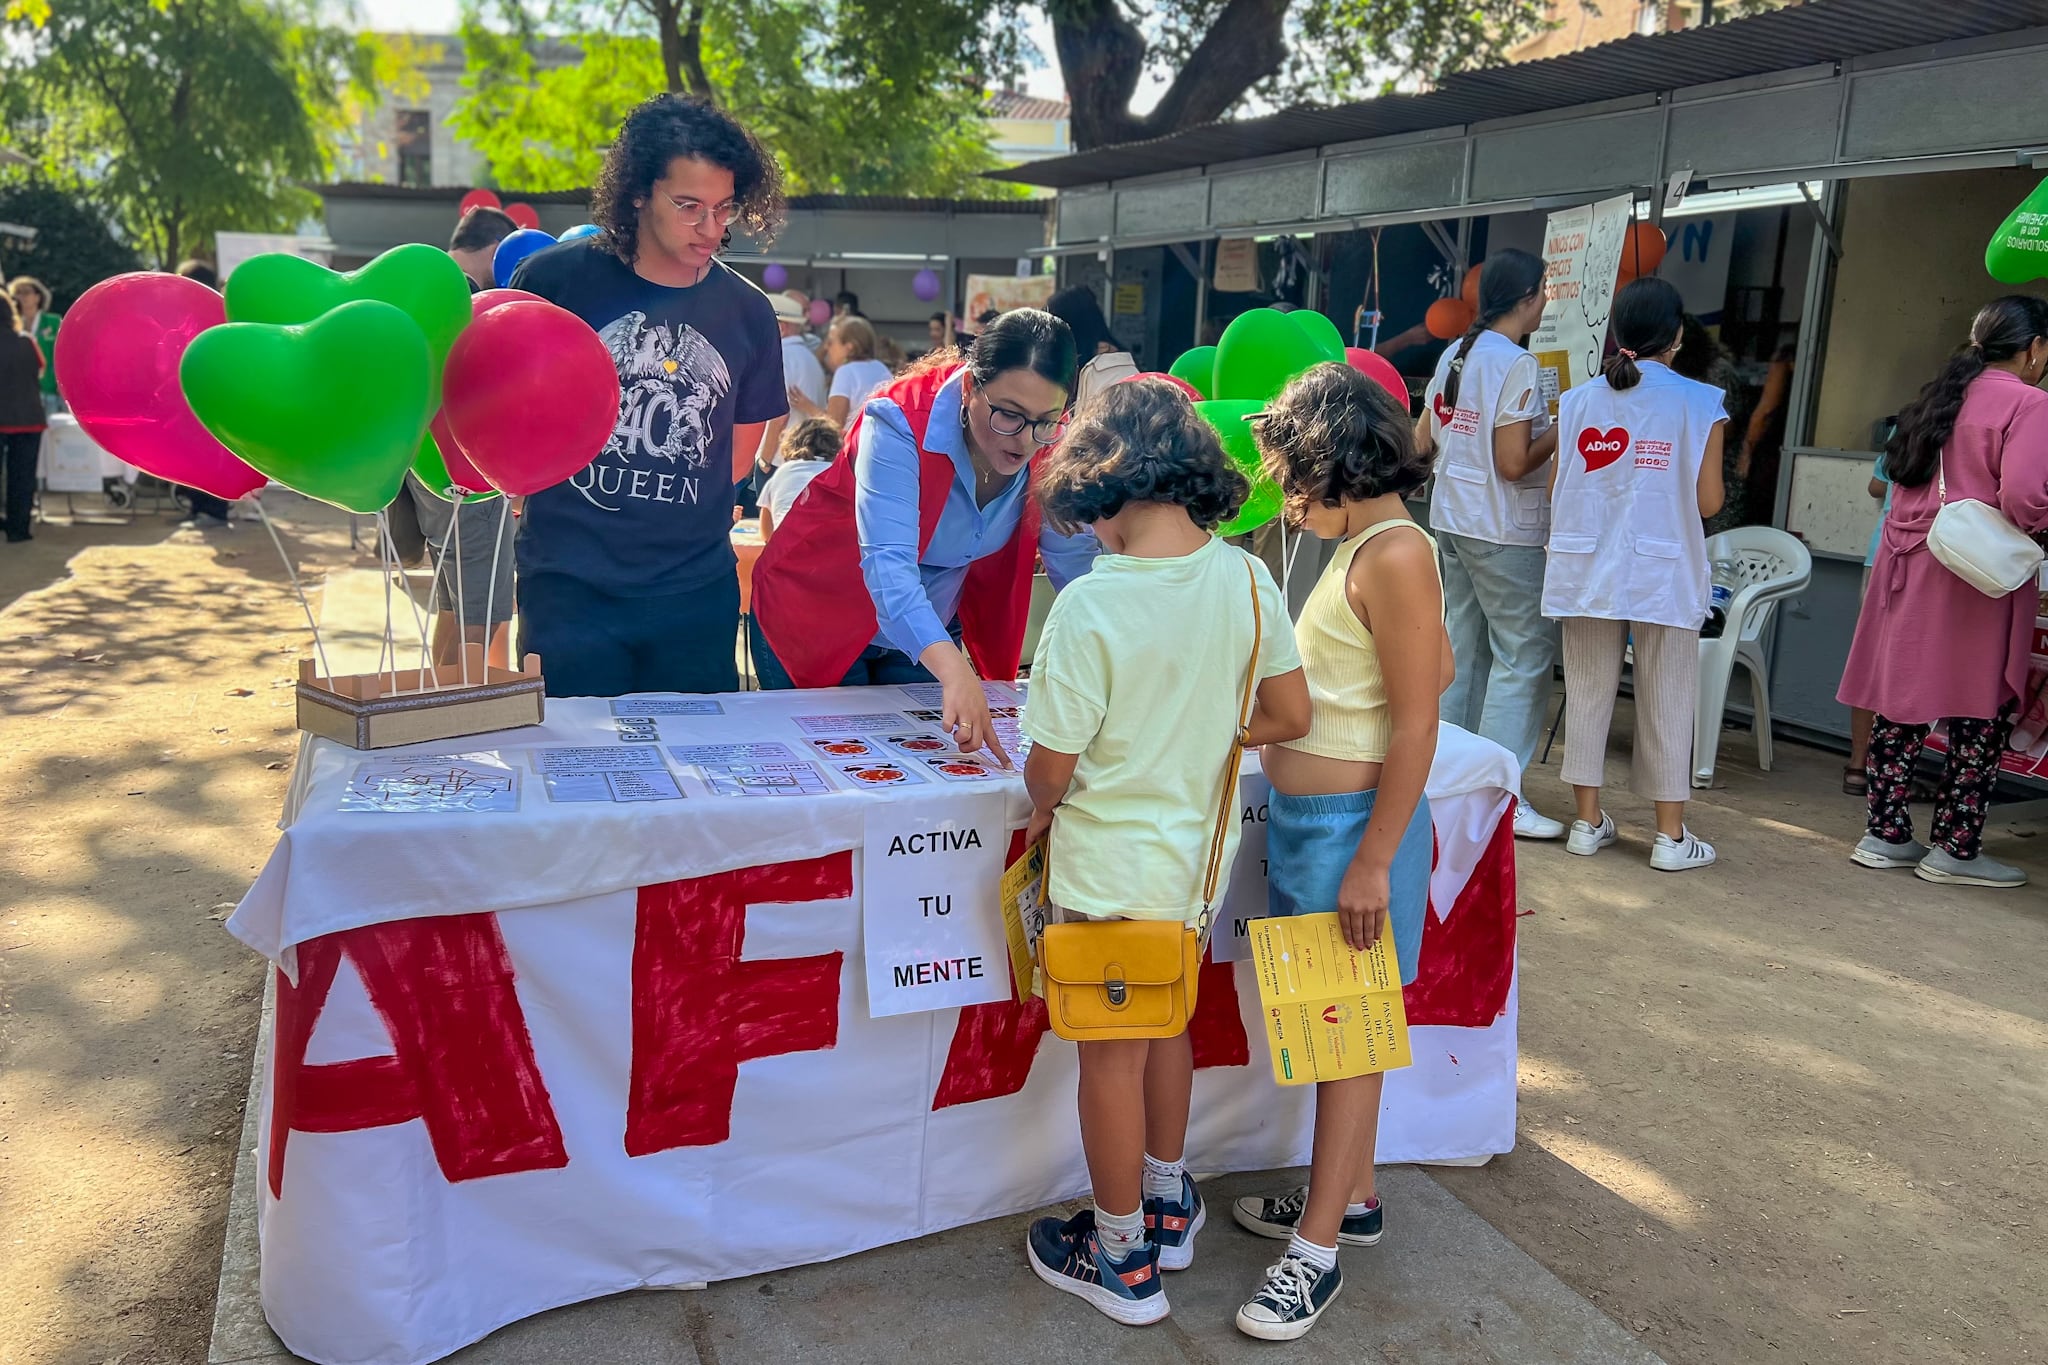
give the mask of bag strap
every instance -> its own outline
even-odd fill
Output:
[[[1220,878],[1229,821],[1235,810],[1240,766],[1254,706],[1259,664],[1263,643],[1263,613],[1259,597],[1256,573],[1251,558],[1246,555],[1245,562],[1251,594],[1254,633],[1251,654],[1247,664],[1238,711],[1238,724],[1230,746],[1219,795],[1216,818],[1201,898],[1203,906],[1200,931],[1206,940],[1211,908]]]

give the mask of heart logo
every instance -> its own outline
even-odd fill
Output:
[[[388,250],[354,273],[341,274],[299,257],[282,253],[261,254],[240,264],[229,278],[225,294],[228,321],[294,326],[308,324],[346,303],[374,299],[395,307],[412,321],[429,344],[430,413],[440,405],[442,373],[449,350],[472,316],[470,289],[461,268],[446,253],[424,243],[411,243]]]
[[[1576,445],[1588,472],[1596,472],[1618,461],[1631,447],[1631,435],[1625,428],[1617,426],[1605,431],[1590,427],[1581,431]]]
[[[372,514],[387,506],[400,492],[404,475],[418,453],[431,409],[428,341],[399,308],[374,299],[346,303],[300,327],[235,322],[203,330],[187,347],[180,369],[182,388],[197,418],[222,444],[262,474],[304,494],[357,513]]]
[[[1438,392],[1432,399],[1433,409],[1438,420],[1441,425],[1448,426],[1452,423],[1456,410],[1447,400],[1444,394]]]

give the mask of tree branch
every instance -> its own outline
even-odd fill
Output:
[[[1146,40],[1125,15],[1119,0],[1055,0],[1046,7],[1054,30],[1055,49],[1072,106],[1072,132],[1078,149],[1153,138],[1222,117],[1252,86],[1280,71],[1286,56],[1284,23],[1292,0],[1229,0],[1151,113],[1139,117],[1129,109],[1145,64]]]

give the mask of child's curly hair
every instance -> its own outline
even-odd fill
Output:
[[[1228,460],[1218,436],[1176,385],[1155,378],[1115,383],[1091,400],[1081,411],[1058,444],[1047,453],[1037,476],[1037,495],[1049,521],[1064,532],[1113,516],[1133,501],[1179,504],[1197,525],[1210,530],[1235,515],[1250,494],[1250,481]]]
[[[778,456],[780,461],[800,460],[830,461],[837,457],[843,434],[839,427],[826,418],[809,418],[787,428],[780,441]]]
[[[1406,494],[1421,486],[1429,478],[1433,457],[1416,451],[1410,416],[1382,386],[1349,366],[1333,362],[1316,365],[1293,380],[1252,424],[1266,469],[1282,489],[1291,520],[1313,505],[1340,507],[1346,499],[1363,500],[1389,494]]]

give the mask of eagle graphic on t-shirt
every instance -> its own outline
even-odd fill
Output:
[[[710,459],[712,413],[731,388],[731,375],[724,358],[708,339],[687,324],[649,324],[645,312],[634,310],[606,325],[598,335],[613,357],[622,386],[618,424],[598,460],[610,458],[630,465],[639,456],[650,456],[693,469],[706,468]]]

